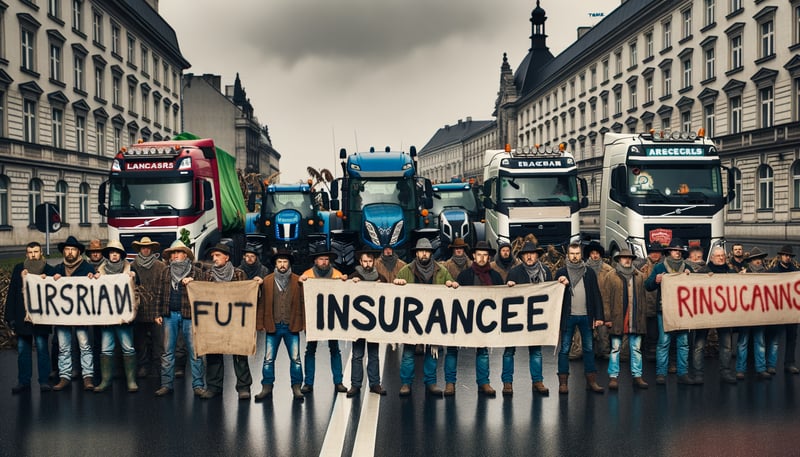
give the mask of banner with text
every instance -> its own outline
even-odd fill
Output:
[[[23,277],[23,290],[26,308],[26,320],[38,325],[113,325],[131,322],[135,319],[137,306],[134,281],[128,274],[102,275],[96,279],[91,279],[85,276],[60,277],[57,281],[52,277],[42,278],[38,275],[28,274]]]
[[[706,274],[673,274],[664,276],[661,285],[664,331],[781,324],[800,322],[800,273],[765,273],[763,274],[716,274],[710,276]]]
[[[421,344],[468,347],[497,347],[557,344],[564,286],[557,282],[535,285],[448,288],[443,285],[410,284],[403,286],[380,283],[311,279],[304,282],[307,340],[353,340],[364,338],[371,342]]]
[[[255,281],[211,282],[202,281],[193,281],[186,285],[192,312],[192,329],[195,352],[198,357],[207,354],[254,355],[256,350],[256,315],[259,284]]]

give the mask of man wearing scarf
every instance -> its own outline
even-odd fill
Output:
[[[411,251],[415,258],[398,272],[397,277],[393,282],[395,285],[418,284],[438,284],[457,289],[458,284],[443,265],[433,260],[433,248],[428,238],[420,238]],[[398,394],[402,397],[411,396],[411,388],[415,375],[415,346],[404,343],[400,369],[401,387]],[[439,398],[444,394],[442,390],[437,384],[437,359],[432,352],[431,347],[427,345],[425,352],[423,369],[424,373],[424,382],[426,386],[426,393]]]
[[[235,268],[230,260],[230,248],[224,244],[218,244],[206,251],[205,256],[211,257],[213,264],[212,268],[205,272],[203,280],[213,282],[243,281],[248,279],[241,269]],[[224,374],[224,358],[222,354],[206,354],[206,391],[199,397],[203,399],[210,399],[221,395],[223,390]],[[248,355],[233,355],[233,366],[237,381],[236,388],[239,400],[249,400],[252,381],[249,365]],[[252,279],[261,283],[262,277],[257,277]]]
[[[26,247],[26,257],[24,262],[15,265],[12,272],[5,303],[5,319],[9,326],[17,335],[18,363],[18,384],[11,388],[14,395],[30,391],[32,374],[32,348],[35,343],[40,392],[46,393],[52,390],[48,377],[51,367],[48,343],[48,338],[53,329],[48,325],[36,325],[25,321],[26,312],[23,291],[23,274],[46,275],[53,275],[53,269],[42,256],[41,245],[37,242],[30,242]]]
[[[649,387],[642,377],[642,361],[641,346],[642,336],[646,331],[646,292],[644,286],[645,276],[632,265],[636,257],[629,249],[624,249],[613,258],[616,263],[613,273],[606,275],[601,286],[604,299],[604,313],[607,321],[605,325],[609,330],[611,337],[611,350],[608,368],[609,382],[608,386],[610,390],[617,390],[618,386],[620,351],[622,344],[623,335],[627,335],[630,349],[630,365],[634,387],[644,389]]]
[[[200,269],[193,265],[194,253],[179,240],[175,240],[169,248],[163,251],[164,258],[169,261],[168,266],[163,271],[155,289],[154,302],[157,307],[157,316],[153,321],[163,328],[164,346],[164,351],[161,358],[161,387],[155,392],[155,396],[164,396],[172,393],[175,375],[175,352],[178,335],[182,333],[187,348],[192,375],[192,387],[195,396],[200,396],[205,392],[204,385],[204,367],[202,358],[196,357],[193,345],[191,315],[191,308],[186,287],[189,282],[202,276]]]
[[[517,254],[521,259],[521,263],[509,272],[506,283],[510,286],[517,284],[536,284],[553,280],[550,270],[539,261],[540,256],[544,254],[544,249],[528,241]],[[543,384],[542,357],[541,346],[529,346],[529,369],[532,382],[532,391],[544,396],[549,396],[549,389]],[[513,396],[513,384],[515,347],[506,347],[503,354],[502,371],[501,379],[503,383],[503,388],[502,392],[504,396]]]
[[[495,258],[490,264],[492,269],[498,273],[499,273],[504,283],[505,283],[509,272],[512,268],[520,264],[520,260],[512,255],[511,246],[507,241],[503,240],[498,242],[498,250]]]
[[[86,257],[85,261],[94,267],[96,272],[102,264],[106,262],[106,259],[103,255],[103,247],[101,241],[98,239],[92,239],[86,249]]]
[[[747,368],[748,350],[749,340],[753,339],[753,357],[758,380],[771,380],[772,375],[767,369],[771,366],[774,373],[777,360],[778,344],[777,338],[770,342],[769,346],[765,346],[765,330],[767,326],[747,326],[738,328],[738,334],[736,364],[736,379],[744,379]],[[763,262],[768,254],[755,246],[745,258],[746,266],[742,271],[746,273],[766,273],[767,270]],[[772,364],[768,365],[768,358]],[[769,348],[769,354],[766,353]]]
[[[153,322],[157,316],[157,308],[153,295],[162,274],[167,267],[165,263],[160,260],[159,252],[161,247],[160,243],[152,241],[149,237],[142,237],[141,239],[132,243],[132,247],[137,254],[130,268],[135,272],[142,291],[134,325],[134,345],[137,356],[137,378],[145,377],[153,370],[157,371],[163,351],[163,337],[159,327]]]
[[[662,248],[666,256],[662,262],[655,265],[645,283],[645,288],[649,291],[657,291],[657,325],[659,337],[656,349],[656,383],[663,386],[666,382],[670,344],[674,336],[676,341],[677,351],[677,366],[678,384],[691,385],[696,383],[688,374],[688,360],[689,354],[688,331],[681,331],[665,332],[663,326],[662,306],[677,306],[676,302],[663,304],[660,287],[663,275],[673,273],[683,273],[688,274],[692,272],[691,268],[683,259],[684,248],[677,239],[672,239],[668,246]]]
[[[57,326],[56,331],[59,343],[58,360],[59,382],[53,387],[53,391],[60,391],[69,386],[72,372],[72,333],[74,329],[80,351],[80,359],[84,390],[94,390],[93,382],[94,366],[92,349],[89,339],[89,331],[87,326]],[[83,253],[86,247],[73,236],[69,236],[66,241],[58,244],[58,248],[65,259],[52,270],[54,279],[57,280],[63,276],[82,276],[92,278],[95,273],[94,267],[84,260]]]
[[[101,383],[94,388],[94,393],[100,393],[111,387],[115,344],[115,339],[119,341],[123,358],[123,363],[128,392],[132,393],[138,391],[138,386],[136,382],[136,355],[133,340],[133,323],[123,323],[118,325],[103,326],[99,329],[102,333],[102,340],[100,360]],[[135,274],[131,269],[130,263],[125,260],[126,252],[120,241],[109,241],[108,245],[102,251],[106,261],[100,265],[97,271],[97,275],[110,275],[123,274],[135,278]],[[136,295],[140,293],[137,288]]]
[[[363,362],[365,346],[368,354],[367,371],[370,392],[380,395],[386,395],[386,391],[382,388],[380,380],[379,353],[379,343],[366,342],[366,339],[362,338],[353,342],[351,364],[351,386],[346,395],[349,398],[359,395],[363,379]],[[365,249],[354,253],[359,262],[351,276],[353,282],[357,283],[361,281],[388,283],[387,279],[375,269],[374,264],[378,251]]]
[[[658,341],[658,325],[657,321],[658,309],[658,291],[652,291],[646,290],[647,303],[646,307],[647,321],[647,331],[643,342],[645,357],[648,361],[656,361],[656,349]],[[638,259],[634,262],[634,266],[641,262],[641,266],[638,267],[643,274],[645,278],[649,277],[655,265],[662,262],[662,244],[655,242],[647,245],[647,255],[646,259]]]
[[[245,273],[247,279],[263,278],[270,273],[269,268],[261,264],[256,250],[252,246],[248,245],[243,252],[243,258],[238,267],[241,270]]]
[[[497,253],[486,241],[479,241],[473,251],[473,261],[470,268],[461,272],[456,280],[462,286],[484,286],[501,285],[505,283],[501,275],[490,266],[489,259]],[[475,362],[476,372],[476,382],[478,386],[478,392],[489,397],[494,397],[496,392],[489,383],[489,375],[490,369],[488,347],[476,348]],[[446,386],[444,392],[445,396],[455,395],[455,387],[457,368],[458,347],[448,347],[445,359],[445,376]]]
[[[584,247],[584,256],[586,265],[594,271],[597,277],[601,290],[601,297],[605,305],[607,298],[603,293],[602,285],[606,274],[615,270],[602,259],[605,254],[605,249],[597,241],[593,241]],[[609,359],[611,349],[609,340],[608,327],[602,325],[595,328],[595,355],[605,359]],[[573,350],[570,354],[570,359],[577,358],[573,356]],[[573,343],[572,347],[573,349],[577,346]]]
[[[397,275],[397,273],[407,264],[395,254],[391,245],[387,244],[383,248],[381,255],[375,259],[375,268],[378,272],[378,273],[386,278],[388,282],[393,282]]]
[[[568,394],[569,358],[569,353],[575,328],[579,330],[581,334],[584,368],[587,390],[600,394],[604,392],[604,388],[597,383],[593,349],[592,330],[605,323],[603,305],[596,274],[582,259],[582,250],[580,244],[570,244],[567,250],[567,264],[555,273],[556,279],[566,285],[562,307],[561,322],[562,339],[558,356],[559,393]]]
[[[300,354],[300,332],[305,330],[304,294],[298,276],[291,271],[291,263],[294,259],[291,253],[285,250],[279,250],[272,258],[274,269],[273,273],[265,277],[262,284],[263,288],[258,305],[256,329],[265,333],[265,353],[262,371],[262,391],[255,396],[255,401],[260,402],[272,395],[275,378],[274,363],[282,339],[285,343],[289,357],[291,386],[294,400],[304,401],[304,395],[301,391],[303,376]]]
[[[795,363],[795,356],[798,328],[798,324],[786,324],[782,326],[785,331],[786,336],[785,340],[786,346],[784,354],[784,371],[788,374],[800,374],[800,370]],[[777,252],[778,260],[772,269],[769,270],[770,273],[787,273],[799,271],[794,261],[795,254],[791,245],[785,245]],[[779,330],[780,326],[771,326],[770,330]],[[778,337],[770,335],[772,340]]]
[[[688,248],[688,257],[685,261],[692,269],[696,273],[706,273],[710,271],[706,262],[703,258],[703,247],[695,245]]]
[[[447,247],[452,250],[452,256],[443,264],[453,278],[457,278],[460,273],[470,267],[472,263],[467,254],[468,249],[469,247],[462,238],[457,238]]]
[[[331,261],[336,259],[336,254],[329,251],[321,251],[313,254],[314,261],[314,265],[300,276],[300,281],[304,281],[311,278],[332,279],[346,280],[348,276],[342,274],[339,270],[331,266]],[[348,389],[343,383],[343,373],[341,353],[338,340],[329,340],[328,344],[330,352],[330,360],[335,393],[345,393]],[[302,393],[307,394],[313,392],[313,387],[315,375],[315,357],[318,341],[308,341],[304,357],[305,375],[304,384],[301,389]]]

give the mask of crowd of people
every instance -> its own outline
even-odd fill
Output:
[[[203,253],[210,263],[197,262],[191,249],[178,240],[162,252],[160,244],[144,237],[134,242],[135,258],[129,262],[121,242],[92,240],[88,247],[71,236],[57,246],[64,260],[53,267],[44,260],[39,242],[28,243],[25,260],[13,269],[6,304],[5,318],[18,337],[18,381],[11,393],[20,394],[31,391],[33,349],[35,345],[39,389],[43,392],[66,390],[75,378],[82,379],[82,389],[100,394],[112,387],[117,343],[120,349],[126,388],[131,393],[139,391],[137,379],[153,374],[160,376],[159,397],[172,394],[176,377],[182,376],[188,359],[194,396],[209,400],[223,394],[224,360],[222,353],[195,357],[187,284],[193,281],[256,281],[260,285],[255,328],[266,335],[260,390],[254,399],[261,402],[273,396],[276,358],[281,341],[287,346],[292,397],[299,402],[314,391],[317,341],[308,341],[301,361],[300,335],[305,329],[304,281],[350,281],[355,288],[372,281],[398,285],[431,284],[449,288],[553,282],[564,284],[557,362],[558,393],[569,394],[570,359],[581,357],[586,390],[600,394],[607,390],[599,382],[595,358],[607,358],[608,390],[620,389],[621,359],[629,360],[632,387],[644,390],[649,387],[643,376],[645,359],[655,361],[655,383],[664,385],[672,372],[680,385],[702,385],[706,380],[704,364],[712,346],[718,351],[721,382],[735,384],[747,378],[749,349],[753,351],[754,379],[769,380],[777,373],[779,346],[784,345],[783,371],[793,376],[800,373],[795,361],[797,324],[665,332],[661,310],[675,303],[663,303],[660,288],[664,274],[681,273],[728,274],[781,273],[798,271],[792,246],[782,246],[773,262],[767,262],[768,254],[756,246],[746,253],[742,244],[734,244],[730,255],[721,247],[712,248],[706,264],[701,246],[685,246],[675,238],[668,245],[652,244],[643,260],[626,248],[606,260],[604,248],[598,243],[568,245],[564,263],[544,263],[545,250],[533,240],[523,241],[515,253],[510,243],[500,242],[496,250],[483,240],[472,247],[459,238],[448,246],[453,255],[445,262],[436,262],[431,242],[423,237],[410,249],[411,259],[407,264],[387,245],[381,250],[362,249],[354,254],[358,264],[348,276],[332,266],[337,255],[329,250],[313,253],[313,266],[301,274],[293,273],[294,254],[280,249],[269,258],[272,268],[261,264],[257,251],[247,247],[238,266],[233,265],[229,247],[220,243]],[[127,274],[135,282],[138,305],[135,321],[105,326],[44,326],[26,321],[22,278],[27,274],[60,277]],[[403,345],[400,368],[400,397],[411,396],[417,356],[422,355],[425,394],[434,397],[455,396],[459,347]],[[334,391],[353,398],[362,394],[365,361],[368,393],[387,395],[380,381],[379,344],[362,339],[353,342],[350,387],[344,385],[342,356],[338,340],[327,341]],[[478,394],[494,398],[488,347],[475,348],[475,380]],[[543,371],[542,346],[528,346],[531,391],[544,397],[549,395]],[[252,381],[248,355],[233,355],[238,400],[250,400]],[[502,396],[513,396],[515,346],[503,349],[501,374]],[[437,382],[439,351],[444,351],[444,389]]]

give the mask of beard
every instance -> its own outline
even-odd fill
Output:
[[[289,269],[288,267],[282,266],[281,267],[277,267],[276,270],[281,273],[286,273]]]
[[[65,257],[64,257],[67,262],[73,262],[77,260],[77,256],[73,255],[65,255]]]
[[[363,270],[368,273],[370,273],[374,270],[374,266],[372,266],[366,267],[362,266]]]
[[[430,257],[426,258],[419,258],[417,259],[420,264],[424,266],[428,265],[430,263],[431,259]]]

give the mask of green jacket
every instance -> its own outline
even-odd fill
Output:
[[[434,261],[435,263],[435,267],[432,284],[444,284],[448,281],[453,281],[452,277],[446,268],[442,266],[442,264]],[[414,261],[403,267],[397,274],[396,279],[405,279],[407,283],[417,283],[417,277],[415,273],[416,262]]]

